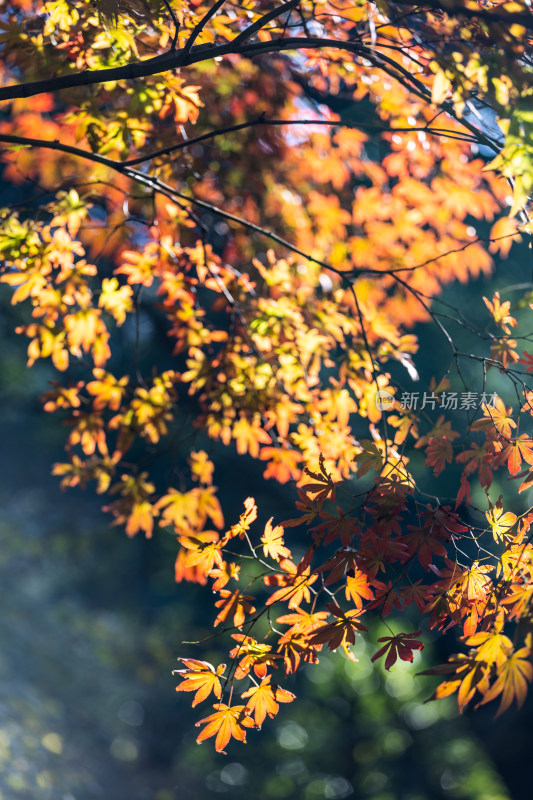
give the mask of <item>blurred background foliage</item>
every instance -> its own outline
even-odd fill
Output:
[[[426,647],[412,665],[398,662],[389,674],[369,663],[372,652],[359,637],[356,665],[340,655],[322,654],[319,666],[309,667],[291,685],[300,702],[286,707],[260,734],[250,733],[247,747],[233,742],[226,757],[217,755],[209,745],[196,746],[194,722],[209,711],[190,708],[187,698],[176,695],[171,671],[179,654],[220,662],[224,648],[215,637],[200,648],[181,644],[182,640],[208,638],[212,633],[210,598],[201,587],[174,584],[173,569],[176,544],[171,534],[159,530],[152,540],[127,539],[122,530],[110,528],[97,497],[77,490],[63,494],[49,472],[54,461],[61,460],[64,430],[58,420],[44,413],[37,399],[55,374],[43,361],[27,371],[24,341],[13,333],[20,311],[11,308],[6,290],[1,298],[0,401],[1,412],[0,565],[3,605],[0,617],[0,800],[203,800],[207,798],[294,798],[338,800],[347,797],[377,800],[524,800],[531,796],[530,747],[533,707],[531,696],[522,712],[511,711],[494,721],[492,707],[458,717],[454,699],[424,705],[434,686],[433,678],[415,676],[417,671],[446,659],[456,634],[444,640],[424,631]],[[244,496],[255,495],[262,514],[278,521],[294,515],[294,489],[263,481],[261,466],[237,456],[230,448],[216,450],[216,479],[229,525],[237,519]],[[494,292],[521,283],[530,252],[515,246],[508,261],[498,265],[493,279],[447,288],[443,300],[468,312],[468,319],[483,326],[489,321],[481,297]],[[415,360],[422,380],[408,390],[424,391],[438,368],[450,358],[439,332],[428,327],[417,331],[423,347]],[[480,365],[468,361],[454,390],[483,391]],[[160,344],[158,332],[147,322],[141,339],[145,363]],[[462,350],[473,345],[462,327],[449,324]],[[506,397],[505,378],[493,373],[488,387]],[[177,473],[185,464],[189,436],[175,452]],[[441,476],[443,497],[454,493],[453,474]],[[452,425],[459,430],[469,422],[466,413],[457,411]],[[421,455],[418,475],[426,469]],[[497,500],[497,484],[490,495]]]

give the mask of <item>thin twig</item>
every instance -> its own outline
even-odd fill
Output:
[[[194,43],[205,27],[207,23],[217,12],[226,1],[227,0],[217,0],[211,8],[197,24],[194,28],[182,51],[185,55],[189,54],[194,44]]]

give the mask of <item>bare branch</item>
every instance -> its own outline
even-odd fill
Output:
[[[246,29],[233,40],[233,45],[238,46],[243,42],[247,40],[262,28],[269,22],[284,13],[294,8],[299,5],[300,0],[289,0],[289,1],[270,11]]]
[[[344,50],[368,59],[378,66],[383,66],[382,61],[386,61],[397,78],[399,67],[395,62],[381,55],[376,60],[376,52],[370,48],[355,42],[324,38],[288,37],[265,42],[244,43],[243,46],[235,46],[234,41],[218,45],[203,44],[171,51],[139,62],[133,62],[122,66],[95,70],[87,70],[49,79],[12,85],[0,88],[0,101],[31,97],[41,94],[81,86],[86,86],[121,80],[132,80],[157,74],[232,54],[250,57],[278,52],[328,48]],[[415,77],[405,70],[404,80],[408,78],[412,82],[411,90],[416,92],[424,99],[428,99],[429,95],[423,86],[417,82]]]
[[[180,24],[169,1],[170,0],[164,0],[164,3],[168,11],[174,25],[175,29],[171,45],[171,51],[175,50],[178,37]]]
[[[0,136],[0,142],[21,146],[28,146],[53,150],[66,153],[73,156],[83,158],[101,164],[117,171],[121,171],[121,163],[107,157],[69,145],[64,144],[57,140],[43,140],[2,133]]]
[[[459,3],[452,0],[445,0],[445,2],[438,2],[438,0],[423,0],[419,3],[402,0],[395,0],[395,5],[414,7],[412,11],[422,12],[428,10],[442,12],[449,16],[479,19],[487,23],[496,22],[511,25],[519,24],[528,29],[533,29],[533,15],[531,11],[507,11],[502,9],[485,7],[485,8],[479,6],[476,8]]]
[[[123,166],[134,166],[164,155],[168,155],[204,141],[212,140],[222,135],[261,125],[268,126],[300,126],[341,127],[377,133],[397,133],[424,132],[430,135],[474,143],[478,143],[478,138],[472,134],[468,134],[444,129],[430,128],[426,126],[392,127],[359,122],[321,120],[309,119],[268,119],[263,114],[253,120],[210,131],[195,137],[122,162]]]
[[[194,43],[205,27],[207,23],[216,13],[227,0],[216,0],[215,4],[212,7],[197,24],[194,28],[190,36],[183,49],[184,54],[187,55],[191,50],[194,44]]]

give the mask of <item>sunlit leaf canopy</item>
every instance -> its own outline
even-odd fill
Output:
[[[207,584],[215,591],[213,625],[234,638],[228,670],[188,657],[179,673],[195,704],[212,693],[216,711],[204,717],[199,742],[212,736],[219,751],[295,698],[274,680],[318,659],[323,646],[348,654],[372,611],[385,630],[374,658],[412,661],[424,635],[390,628],[387,615],[415,606],[424,625],[444,631],[457,625],[465,650],[438,671],[449,675],[435,696],[458,692],[459,707],[500,698],[500,710],[523,702],[530,678],[532,568],[530,534],[533,515],[516,497],[533,487],[531,353],[531,263],[526,263],[518,302],[495,294],[478,300],[486,321],[478,328],[467,311],[445,306],[438,299],[445,285],[491,274],[494,256],[506,257],[514,243],[531,236],[528,207],[533,186],[531,47],[533,16],[526,2],[247,2],[19,2],[0,5],[2,174],[16,201],[5,201],[0,228],[1,282],[22,310],[18,332],[28,337],[28,365],[48,360],[58,374],[43,398],[45,411],[61,413],[69,427],[66,461],[53,466],[64,487],[92,484],[107,497],[105,508],[130,536],[168,529],[177,535],[176,578]],[[229,528],[215,487],[217,441],[264,463],[264,478],[298,485],[295,516],[283,522],[243,493],[244,512]],[[415,402],[419,323],[433,323],[441,336],[433,379]],[[143,354],[143,325],[149,324],[166,343],[148,365]],[[493,373],[505,376],[517,399],[512,408],[488,386]],[[480,365],[479,393],[462,383],[461,366],[473,359]],[[454,496],[441,501],[436,479],[457,465]],[[473,347],[463,353],[450,330],[449,320],[470,333]],[[496,471],[513,480],[505,498],[490,493]],[[470,412],[468,427],[455,430],[446,410]],[[425,470],[412,470],[419,449],[425,453]],[[486,506],[471,506],[473,490]],[[186,447],[190,470],[182,472]]]

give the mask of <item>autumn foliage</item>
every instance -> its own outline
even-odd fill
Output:
[[[198,742],[213,737],[218,751],[278,713],[280,704],[294,701],[285,677],[318,660],[324,647],[351,657],[357,638],[380,628],[372,658],[389,669],[423,649],[424,630],[457,630],[462,652],[429,672],[444,677],[433,697],[457,694],[459,709],[498,700],[498,713],[523,700],[532,679],[533,509],[523,511],[519,500],[533,487],[533,356],[524,345],[532,327],[516,311],[533,309],[533,293],[478,298],[486,323],[478,330],[467,312],[439,303],[444,286],[491,274],[493,261],[532,234],[527,210],[533,188],[531,49],[533,21],[527,2],[306,2],[169,0],[17,1],[0,6],[0,138],[4,180],[18,199],[0,211],[1,283],[12,304],[22,306],[17,332],[28,338],[28,365],[50,360],[57,375],[43,397],[44,411],[61,415],[67,425],[66,459],[52,468],[64,487],[95,485],[113,521],[133,537],[170,529],[176,537],[175,580],[197,582],[214,594],[212,625],[230,643],[226,666],[181,654],[178,691],[191,694],[193,706],[207,701]],[[297,488],[294,516],[283,521],[273,508],[257,508],[243,481],[241,518],[226,521],[215,483],[217,442],[263,463],[265,477]],[[442,341],[430,387],[416,384],[419,343],[414,326],[435,325]],[[166,340],[148,367],[143,360],[143,325],[148,321]],[[474,360],[479,366],[479,394],[461,382],[461,366]],[[449,330],[450,319],[464,328],[476,346],[462,353]],[[513,408],[490,386],[492,374],[515,388]],[[440,500],[439,479],[447,470],[456,484],[454,497]],[[494,474],[509,479],[509,495],[495,496]],[[469,425],[453,425],[461,408]]]

